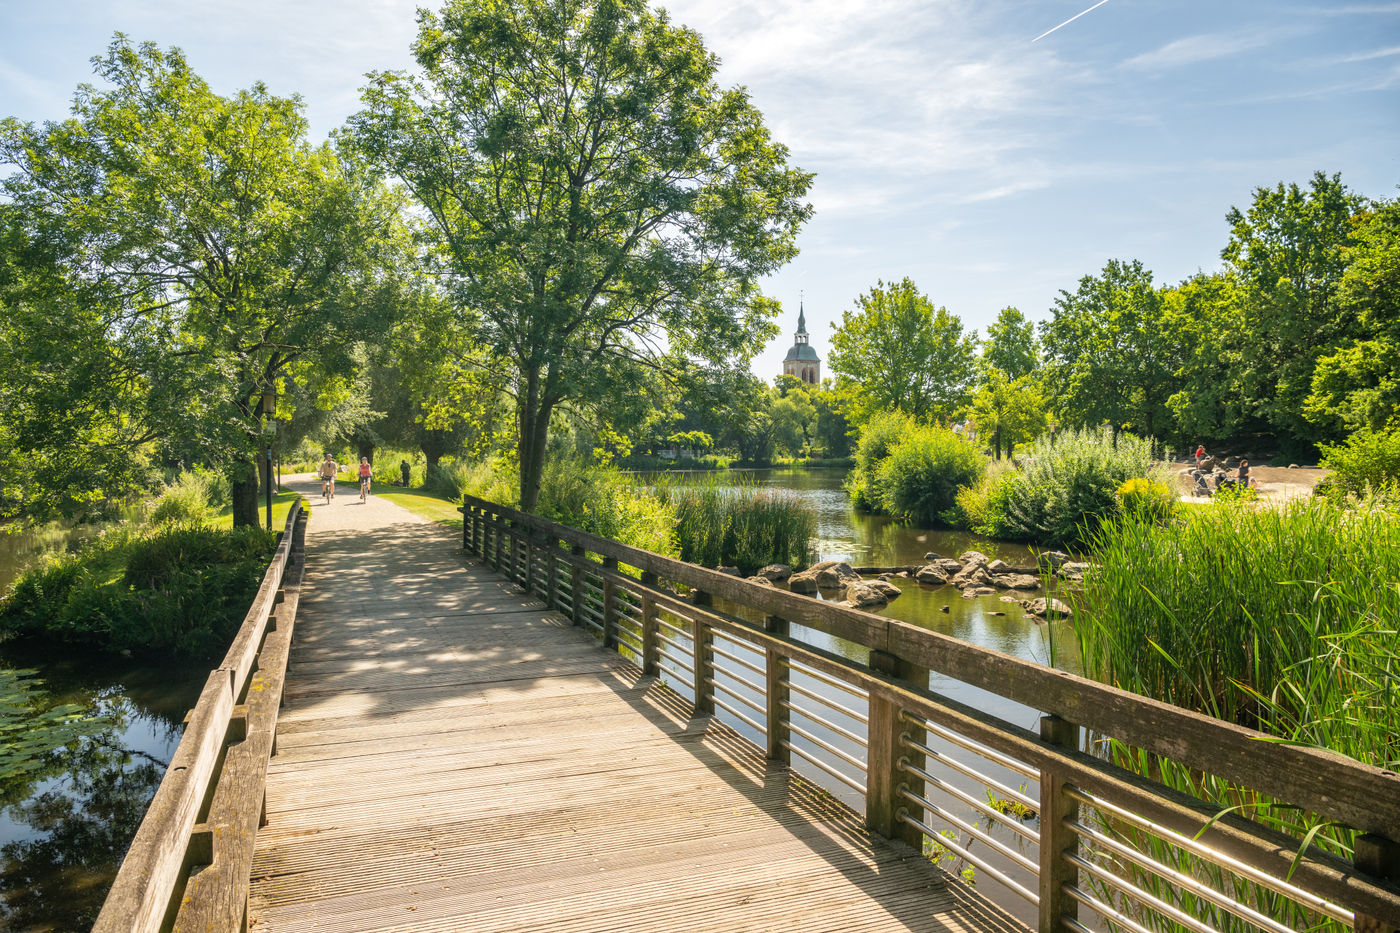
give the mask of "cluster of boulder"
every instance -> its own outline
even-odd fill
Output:
[[[841,595],[839,605],[870,610],[881,608],[902,594],[892,578],[905,578],[927,586],[951,585],[960,589],[965,598],[1038,590],[1041,586],[1040,572],[1053,573],[1068,581],[1081,582],[1090,565],[1072,561],[1062,552],[1045,552],[1040,557],[1040,566],[1035,568],[1015,567],[976,551],[967,551],[955,560],[929,552],[922,567],[881,574],[877,579],[865,579],[848,563],[841,561],[823,561],[795,574],[788,565],[776,564],[762,568],[749,581],[761,585],[774,586],[786,580],[788,589],[795,593],[814,595],[820,592]],[[1043,598],[1023,599],[1003,594],[1003,601],[1019,603],[1027,613],[1040,618],[1071,616],[1071,609],[1059,600]]]
[[[1218,490],[1235,486],[1237,481],[1229,476],[1229,470],[1238,468],[1238,460],[1232,468],[1230,459],[1205,456],[1194,466],[1180,471],[1180,475],[1187,477],[1192,481],[1192,494],[1199,497],[1211,497]]]

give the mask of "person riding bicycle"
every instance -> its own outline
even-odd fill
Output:
[[[328,500],[334,498],[334,487],[335,479],[339,466],[328,451],[318,468],[318,474],[322,480],[322,494]]]
[[[369,490],[372,476],[372,468],[367,458],[362,456],[360,459],[359,469],[360,491],[360,498],[363,503]]]

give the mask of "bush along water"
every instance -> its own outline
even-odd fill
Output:
[[[710,567],[734,566],[747,576],[770,563],[784,563],[803,568],[813,560],[817,520],[811,508],[792,492],[748,484],[721,483],[713,480],[691,485],[662,484],[657,490],[675,515],[675,536],[681,560]]]
[[[914,427],[913,419],[899,411],[877,414],[863,427],[856,451],[854,467],[845,482],[845,488],[855,507],[871,511],[882,511],[885,505],[880,475],[880,467],[891,451]]]
[[[986,471],[988,460],[982,452],[950,430],[937,426],[919,424],[899,411],[876,416],[863,429],[857,448],[854,468],[848,476],[845,487],[855,506],[870,511],[908,519],[920,524],[950,524],[955,517],[953,510],[958,489],[976,484]]]
[[[252,603],[277,536],[260,528],[225,529],[168,523],[139,531],[127,529],[105,533],[77,554],[59,557],[22,575],[0,605],[0,634],[102,651],[208,659],[217,657],[228,645]]]
[[[1400,486],[1400,426],[1386,431],[1361,430],[1348,437],[1344,443],[1337,445],[1321,445],[1322,464],[1332,471],[1328,479],[1329,484],[1343,491],[1360,494],[1368,490],[1381,490]]]
[[[1154,510],[1163,511],[1162,490],[1171,499],[1170,480],[1163,466],[1156,465],[1152,441],[1125,434],[1115,436],[1106,428],[1061,431],[1057,436],[1045,436],[1034,442],[1016,469],[1006,469],[989,474],[986,480],[959,496],[960,512],[971,530],[994,537],[1043,543],[1083,546],[1105,520],[1121,514],[1125,501],[1134,507],[1150,501]],[[1147,480],[1148,485],[1128,484],[1134,479]]]
[[[1091,541],[1098,567],[1083,596],[1091,611],[1075,616],[1085,674],[1114,685],[1274,735],[1283,741],[1323,748],[1384,768],[1400,769],[1400,514],[1394,503],[1373,497],[1351,507],[1324,499],[1296,502],[1278,509],[1257,509],[1245,503],[1217,504],[1190,512],[1189,520],[1165,524],[1135,513],[1101,527]],[[1328,851],[1350,856],[1354,834],[1246,789],[1119,743],[1110,743],[1109,752],[1120,764],[1291,834]],[[1261,911],[1295,928],[1333,928],[1268,892],[1246,887],[1243,894]],[[1227,916],[1216,916],[1206,904],[1199,909],[1217,929],[1255,929]],[[1172,863],[1175,851],[1157,851],[1157,856]]]

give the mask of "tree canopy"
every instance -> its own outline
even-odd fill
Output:
[[[811,212],[804,200],[811,176],[787,165],[787,149],[774,141],[743,89],[720,89],[715,80],[716,62],[696,35],[638,0],[527,0],[509,5],[479,0],[449,0],[440,13],[420,12],[416,74],[377,73],[364,92],[365,109],[351,119],[347,140],[405,185],[424,210],[437,269],[461,315],[459,328],[513,370],[519,434],[521,501],[528,510],[536,503],[551,414],[565,400],[593,398],[619,368],[660,365],[664,351],[715,361],[750,356],[773,332],[774,304],[760,293],[757,280],[794,256],[796,233]]]

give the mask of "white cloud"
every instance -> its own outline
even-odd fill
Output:
[[[1266,34],[1255,33],[1247,35],[1230,35],[1210,34],[1198,35],[1172,41],[1151,52],[1144,53],[1124,61],[1125,67],[1149,70],[1163,70],[1215,59],[1226,58],[1267,44],[1272,38]]]
[[[1393,46],[1367,52],[1357,53],[1332,59],[1332,63],[1337,64],[1354,63],[1368,61],[1400,55],[1400,46]]]

